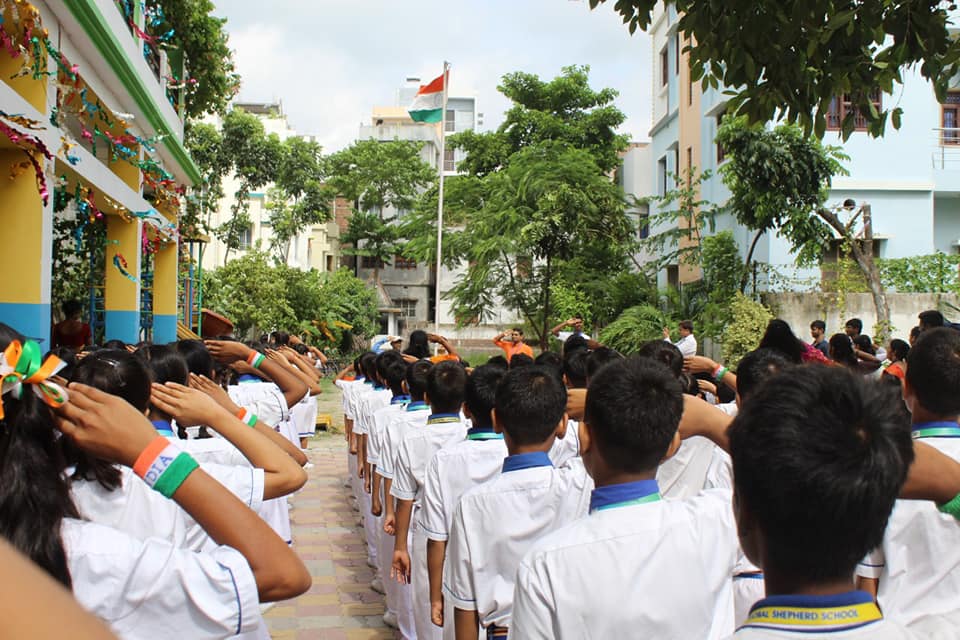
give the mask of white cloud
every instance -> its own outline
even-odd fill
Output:
[[[310,1],[306,0],[230,0],[219,3],[217,13],[225,16],[243,85],[239,99],[251,101],[282,100],[291,123],[298,132],[316,135],[329,153],[352,143],[362,122],[368,122],[373,105],[394,104],[395,91],[409,74],[426,79],[439,75],[444,58],[452,62],[451,93],[478,96],[478,111],[485,114],[485,128],[496,128],[510,103],[495,90],[503,74],[521,69],[550,79],[568,64],[590,64],[593,87],[613,87],[622,93],[616,104],[629,116],[622,130],[635,139],[646,139],[650,125],[651,51],[648,37],[640,33],[631,37],[609,5],[590,12],[585,2],[566,0],[486,0],[482,2],[423,0]]]

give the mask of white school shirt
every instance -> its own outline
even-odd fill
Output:
[[[393,480],[400,445],[408,431],[415,429],[423,429],[430,414],[429,406],[422,401],[414,401],[407,405],[404,411],[389,422],[383,432],[382,444],[378,453],[379,461],[377,472],[384,478]]]
[[[361,396],[368,392],[373,390],[373,381],[362,380],[358,382],[350,388],[350,392],[346,399],[348,403],[348,411],[347,416],[355,422],[358,420],[358,401]]]
[[[454,512],[460,499],[468,490],[491,480],[499,475],[508,452],[502,435],[493,433],[492,429],[483,431],[470,429],[467,435],[468,439],[437,451],[428,463],[426,471],[420,523],[428,539],[445,543],[448,538]]]
[[[570,460],[580,456],[579,427],[579,421],[575,420],[568,420],[567,428],[564,438],[555,440],[548,455],[555,466],[563,466]]]
[[[510,636],[527,639],[598,638],[657,638],[711,640],[728,638],[734,631],[731,575],[737,558],[737,535],[731,505],[731,491],[709,489],[696,497],[679,500],[669,499],[596,511],[539,540],[523,559],[518,570]]]
[[[359,405],[358,413],[353,432],[361,434],[368,435],[373,417],[374,413],[378,410],[389,405],[393,394],[389,388],[383,388],[370,391],[357,400]]]
[[[674,343],[669,339],[665,338],[665,342],[669,342],[678,348],[684,358],[695,356],[698,348],[697,341],[694,335],[691,334],[681,338],[678,342]]]
[[[341,379],[334,381],[334,384],[340,388],[341,392],[341,401],[344,414],[347,418],[352,419],[351,396],[359,385],[365,381],[362,379],[357,379],[351,380]]]
[[[719,448],[709,439],[699,436],[694,436],[683,440],[675,455],[661,463],[657,471],[656,478],[660,487],[661,495],[676,499],[694,496],[701,492],[705,485],[708,470],[713,459],[714,451]]]
[[[300,438],[304,438],[312,436],[316,429],[316,420],[318,412],[317,399],[308,392],[298,403],[291,408],[291,418]]]
[[[940,512],[932,502],[909,500],[897,500],[889,520],[882,544],[857,567],[857,575],[879,579],[878,602],[886,617],[911,628],[920,618],[941,616],[960,609],[960,523],[951,516]],[[955,460],[960,461],[960,437],[930,437],[922,440]]]
[[[399,446],[396,461],[396,467],[393,471],[393,482],[391,486],[391,495],[401,500],[421,501],[423,493],[427,463],[438,450],[455,444],[465,438],[467,430],[460,414],[431,414],[422,428],[408,430]],[[436,421],[450,420],[450,422],[432,422]]]
[[[253,574],[245,558],[236,550],[223,545],[202,553],[176,548],[167,541],[156,538],[139,539],[126,533],[95,523],[68,518],[63,520],[61,532],[73,585],[74,596],[85,609],[106,622],[121,640],[196,640],[225,638],[255,630],[260,620],[258,590]]]
[[[549,465],[549,458],[541,454],[521,454],[508,457],[502,464],[503,472],[493,480],[470,490],[463,495],[453,517],[444,576],[444,592],[456,608],[477,611],[482,626],[511,626],[516,569],[520,560],[539,538],[586,514],[593,484],[579,459],[571,460],[566,467],[557,468]],[[525,637],[510,628],[511,637]]]
[[[138,539],[154,537],[164,540],[177,547],[197,551],[208,548],[213,544],[205,530],[175,502],[154,491],[127,467],[120,467],[122,485],[111,492],[94,480],[72,480],[70,487],[71,496],[82,518],[121,531]],[[253,510],[260,511],[263,502],[264,471],[250,466],[227,466],[209,463],[201,465],[202,469]]]
[[[916,634],[890,620],[883,618],[869,594],[861,591],[853,591],[847,593],[823,596],[793,595],[767,597],[756,603],[752,609],[750,618],[734,635],[735,640],[765,640],[813,638],[829,638],[839,640],[918,640],[929,636]]]
[[[390,422],[402,415],[409,401],[409,396],[397,396],[390,399],[390,404],[375,411],[369,425],[367,451],[367,460],[370,464],[379,466],[385,431]]]

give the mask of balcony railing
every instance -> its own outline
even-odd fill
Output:
[[[935,147],[932,153],[932,167],[935,169],[960,169],[960,128],[955,127],[951,128],[937,128],[933,129],[935,136]]]

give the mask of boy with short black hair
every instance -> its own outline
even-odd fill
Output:
[[[864,578],[879,579],[877,598],[885,616],[909,627],[923,623],[924,618],[941,615],[956,609],[960,590],[960,525],[949,516],[938,512],[934,505],[916,502],[898,501],[891,516],[882,545],[857,567],[857,574]],[[913,438],[931,446],[955,460],[960,460],[960,428],[957,423],[960,414],[960,333],[948,328],[937,328],[924,331],[908,355],[902,395],[911,414]]]
[[[829,359],[829,341],[825,338],[826,324],[823,320],[815,320],[810,325],[810,329],[812,340],[812,346],[820,351],[825,356]]]
[[[587,363],[589,356],[589,352],[585,350],[566,351],[563,357],[563,366],[562,366],[564,381],[568,388],[586,388],[588,371]]]
[[[418,639],[427,640],[432,637],[441,637],[440,628],[432,624],[426,549],[426,533],[420,522],[420,510],[424,487],[427,463],[438,450],[462,441],[466,434],[466,428],[460,413],[467,377],[464,368],[458,363],[446,361],[433,366],[428,375],[425,399],[430,405],[431,413],[423,429],[408,430],[398,448],[391,493],[397,499],[396,516],[396,535],[394,545],[392,576],[401,582],[411,584],[413,591],[414,617]],[[408,530],[413,532],[413,553],[408,551]]]
[[[497,387],[506,374],[503,369],[485,365],[474,370],[467,380],[465,391],[464,413],[472,422],[465,441],[441,449],[433,456],[427,466],[421,515],[421,523],[427,538],[428,571],[430,583],[432,618],[434,624],[444,627],[444,638],[454,638],[453,606],[449,602],[445,608],[442,593],[443,569],[447,543],[455,509],[462,495],[470,489],[490,480],[499,474],[503,459],[509,454],[502,434],[495,433],[492,416]]]
[[[846,321],[844,329],[846,334],[852,339],[860,335],[863,330],[863,323],[861,319],[857,318],[853,318]]]
[[[553,373],[537,367],[527,367],[510,371],[497,388],[493,420],[495,429],[502,434],[510,454],[502,463],[502,473],[488,483],[475,487],[463,495],[453,515],[443,593],[455,608],[456,637],[460,640],[477,637],[478,626],[486,627],[488,637],[499,637],[507,633],[510,625],[514,579],[517,562],[537,538],[585,513],[591,484],[579,459],[570,460],[565,467],[555,468],[548,455],[556,439],[564,436],[567,426],[565,388]]]

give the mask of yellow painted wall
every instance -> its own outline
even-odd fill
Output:
[[[139,285],[125,277],[114,265],[113,260],[118,251],[127,261],[127,271],[138,279],[140,272],[140,229],[142,223],[138,220],[127,222],[116,215],[107,215],[107,234],[108,242],[106,256],[105,307],[107,311],[140,311]]]
[[[689,53],[682,53],[680,61],[679,86],[679,138],[678,142],[679,174],[685,177],[689,165],[694,168],[693,181],[703,168],[701,151],[701,88],[699,83],[690,83]],[[681,264],[679,268],[680,283],[695,281],[703,276],[699,265]],[[682,240],[681,246],[690,247],[696,240]],[[690,42],[682,41],[681,47],[685,48]],[[681,220],[681,226],[686,226],[685,222]]]
[[[0,47],[0,78],[33,106],[42,113],[46,113],[47,80],[45,76],[34,80],[32,72],[19,77],[14,77],[23,67],[25,60],[23,56],[14,59],[5,48]],[[20,35],[13,33],[11,10],[9,6],[5,6],[2,12],[4,19],[4,30],[16,40]]]
[[[26,156],[18,150],[0,149],[0,217],[3,221],[3,249],[0,253],[0,280],[0,303],[41,303],[42,252],[43,232],[42,218],[44,214],[42,201],[38,192],[33,167],[25,169],[12,181],[9,177],[14,167],[27,160]]]

